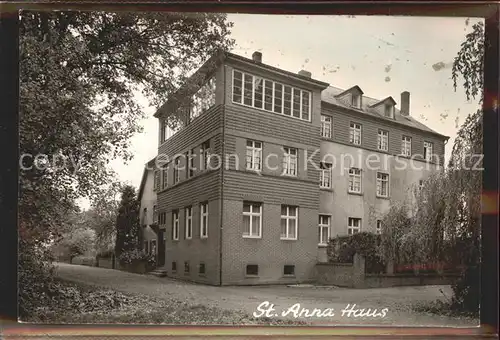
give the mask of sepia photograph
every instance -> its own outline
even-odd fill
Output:
[[[485,19],[472,17],[454,17],[150,12],[54,11],[19,11],[19,98],[18,309],[20,322],[56,324],[106,324],[467,327],[479,327],[480,295],[481,192],[483,171],[483,72]]]

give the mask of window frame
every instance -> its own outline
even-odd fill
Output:
[[[179,217],[179,211],[178,209],[172,211],[172,240],[174,241],[178,241],[179,239],[179,222],[180,224]]]
[[[434,149],[434,144],[435,143],[424,140],[423,145],[424,156],[424,160],[427,162],[431,162],[432,160]],[[430,147],[430,154],[428,151]]]
[[[258,239],[262,238],[262,213],[263,209],[262,206],[263,206],[261,202],[257,202],[245,201],[244,200],[242,208],[242,212],[243,220],[247,215],[250,221],[249,226],[249,234],[245,236],[245,232],[243,230],[242,237],[245,238],[253,238]],[[252,233],[253,219],[252,217],[256,217],[257,215],[259,218],[259,223],[258,234],[256,235]],[[260,211],[256,212],[253,211],[254,205],[258,205]],[[249,210],[251,211],[245,211],[245,205],[249,205],[250,209]]]
[[[283,175],[285,176],[296,177],[298,176],[298,148],[286,147],[287,146],[283,147],[284,152],[283,159]],[[295,159],[294,168],[291,167],[293,163],[292,160]],[[294,173],[290,173],[291,171],[289,170],[294,170]],[[295,154],[292,153],[294,152]]]
[[[168,186],[168,167],[165,167],[161,172],[161,178],[162,186],[161,184],[162,190],[163,190],[167,188]]]
[[[330,238],[331,238],[331,226],[332,216],[330,215],[324,214],[320,214],[319,217],[318,227],[319,231],[319,237],[318,246],[327,246]],[[327,241],[323,240],[323,229],[327,229]],[[328,222],[327,224],[323,223],[322,218],[326,218]]]
[[[361,232],[362,224],[362,220],[361,218],[349,217],[348,218],[347,232],[349,236]],[[351,225],[351,221],[358,221],[359,223],[359,225],[357,226]],[[351,234],[350,232],[349,234],[349,230],[352,230]],[[357,230],[357,232],[354,232],[354,230]]]
[[[201,153],[203,160],[203,170],[208,170],[210,159],[210,153],[211,149],[210,144],[210,140],[206,140],[208,141],[203,142],[201,146]]]
[[[362,192],[363,187],[362,180],[362,169],[354,167],[350,167],[352,168],[349,168],[348,179],[348,193],[355,194],[361,194]],[[353,190],[356,177],[357,178],[359,178],[359,191],[357,191]],[[352,182],[353,185],[351,187],[351,178],[353,179]]]
[[[280,239],[283,240],[291,240],[293,241],[298,240],[298,235],[299,213],[299,208],[298,206],[282,204],[280,209],[286,208],[286,215],[284,215],[281,211],[280,226]],[[290,220],[295,220],[295,237],[289,237],[290,233]],[[281,232],[281,222],[284,218],[286,222],[285,230],[286,228],[286,235],[284,238]],[[295,216],[290,215],[290,208],[295,208]]]
[[[376,174],[376,196],[382,198],[386,198],[390,197],[390,174],[385,172],[381,172],[377,171]],[[385,182],[386,188],[386,195],[381,194],[381,192],[384,184]],[[387,176],[384,178],[379,178],[379,174],[381,176]]]
[[[193,215],[193,207],[191,206],[189,206],[185,208],[185,231],[184,235],[185,239],[192,239],[193,235],[193,223],[192,219]],[[190,231],[189,235],[188,236],[188,231]],[[188,213],[189,210],[189,215]]]
[[[245,268],[245,276],[248,277],[258,277],[259,275],[259,265],[257,264],[247,264]],[[256,274],[249,274],[248,272],[249,266],[255,266],[256,270]]]
[[[324,138],[331,139],[333,134],[333,120],[332,116],[322,114],[321,117],[321,131],[320,133],[322,138]],[[328,134],[326,135],[325,131],[326,132],[327,130]],[[328,127],[328,129],[324,128],[327,127]]]
[[[360,123],[350,122],[349,135],[349,143],[355,145],[362,145],[362,126]],[[359,136],[359,142],[356,142],[356,136]]]
[[[389,148],[389,131],[382,129],[378,129],[377,140],[377,148],[380,152],[381,151],[387,152]],[[382,147],[386,146],[385,147],[385,148]]]
[[[180,162],[180,155],[173,160],[174,165],[173,168],[173,185],[175,185],[180,182],[180,168],[179,170]]]
[[[311,122],[312,114],[312,92],[304,89],[289,85],[263,77],[251,74],[234,68],[232,71],[231,100],[233,104],[245,106],[283,116],[289,117],[303,121]],[[256,78],[261,80],[262,88],[262,98],[261,107],[255,105],[256,89],[255,83]],[[245,102],[245,79],[248,75],[252,80],[247,83],[252,85],[251,92],[252,92],[250,104]],[[237,73],[241,74],[241,82],[242,84],[240,93],[236,95],[240,98],[239,102],[235,100],[235,74]],[[290,115],[285,113],[285,88],[289,88],[291,93],[290,102]],[[277,97],[276,93],[280,91],[276,91],[276,85],[280,85],[281,88],[281,98]],[[299,112],[299,116],[294,116],[294,107],[298,107]],[[268,99],[269,94],[265,95],[270,88],[271,92],[271,100],[266,100],[266,95]],[[296,104],[294,93],[298,90],[298,101]],[[276,107],[280,107],[281,108],[280,112],[275,111]],[[307,97],[307,104],[304,103],[304,98]],[[277,98],[281,105],[277,105]],[[306,110],[303,105],[308,105]],[[270,105],[270,111],[266,106]],[[307,115],[307,119],[302,118]],[[250,99],[248,95],[246,98]],[[269,88],[267,85],[270,84]]]
[[[286,277],[294,277],[296,276],[295,271],[295,265],[290,265],[285,264],[283,267],[283,276]],[[286,271],[287,266],[289,268],[291,267],[292,268],[292,272],[291,274],[287,274]]]
[[[245,166],[246,170],[251,171],[259,172],[262,171],[263,145],[263,143],[259,141],[247,139],[246,142],[246,151],[245,158],[246,162]],[[248,156],[249,150],[251,153],[251,159],[250,164],[248,159],[249,155]],[[259,157],[259,163],[256,162],[257,154]],[[260,147],[255,147],[256,143],[260,143]],[[251,143],[252,145],[250,146],[247,144]],[[258,165],[258,169],[256,169],[256,165]],[[248,166],[251,165],[250,167]]]
[[[351,96],[351,107],[359,109],[361,108],[361,101],[362,95],[358,93],[352,93]]]
[[[411,157],[412,153],[412,136],[402,135],[402,141],[401,150],[401,154],[406,157]]]
[[[320,188],[323,189],[331,189],[332,187],[333,168],[333,164],[331,163],[325,162],[321,162],[320,165]],[[326,177],[327,177],[328,182],[328,186],[324,185]],[[328,176],[325,177],[325,173],[329,174],[328,175]]]
[[[208,238],[209,214],[209,209],[208,202],[204,202],[200,203],[200,239],[204,239]],[[202,232],[205,227],[205,233]],[[204,211],[204,207],[206,207],[206,211]],[[203,219],[206,218],[206,220]]]

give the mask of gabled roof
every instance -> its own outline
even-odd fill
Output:
[[[443,135],[431,129],[411,116],[405,116],[401,114],[399,109],[395,108],[394,118],[389,118],[382,115],[375,110],[373,106],[392,97],[389,97],[381,101],[380,100],[364,96],[361,104],[361,108],[354,108],[349,105],[347,105],[337,98],[339,94],[340,94],[346,90],[330,86],[322,92],[321,96],[322,102],[336,106],[345,108],[358,113],[359,114],[363,114],[369,117],[380,119],[393,123],[401,124],[401,125],[416,129],[436,135],[442,138],[448,139],[449,137]]]
[[[386,98],[369,106],[370,107],[376,107],[382,104],[389,102],[393,105],[396,105],[396,101],[390,96]]]
[[[144,188],[147,178],[148,171],[152,170],[155,163],[156,158],[153,158],[145,164],[141,181],[138,193],[138,198],[139,202],[141,201]]]
[[[357,90],[358,93],[363,94],[365,94],[364,93],[358,85],[356,85],[342,92],[335,96],[337,97],[341,97],[346,94],[355,91],[353,90]]]

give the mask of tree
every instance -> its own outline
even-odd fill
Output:
[[[228,38],[231,25],[223,14],[140,13],[70,12],[45,12],[21,11],[20,16],[19,62],[20,66],[20,149],[21,159],[19,211],[20,258],[19,265],[20,277],[19,286],[32,286],[30,278],[50,276],[49,270],[37,276],[32,271],[50,268],[39,262],[51,259],[44,253],[40,253],[40,245],[61,233],[61,222],[76,209],[75,201],[77,197],[98,195],[100,186],[107,184],[112,176],[107,164],[114,158],[130,159],[132,155],[128,150],[130,137],[141,129],[139,122],[143,115],[134,95],[142,92],[152,105],[159,106],[185,78],[191,70],[216,51],[229,49],[233,42]],[[20,300],[25,302],[32,299],[23,295]],[[27,304],[21,311],[29,313]]]
[[[139,215],[140,204],[136,196],[134,187],[127,185],[122,190],[122,195],[116,221],[116,237],[115,253],[118,258],[123,252],[139,249],[140,226]]]

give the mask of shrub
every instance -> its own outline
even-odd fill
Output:
[[[330,239],[327,249],[328,258],[330,262],[352,263],[353,261],[354,254],[359,254],[365,258],[366,271],[369,273],[373,273],[384,272],[385,266],[379,254],[380,236],[372,233],[363,232],[348,236],[340,236]]]
[[[154,266],[155,264],[155,259],[154,255],[146,253],[145,251],[137,249],[132,249],[134,250],[129,250],[122,252],[118,258],[121,264],[131,264],[135,262],[139,262],[143,261],[148,263],[148,265]]]
[[[372,233],[363,232],[348,236],[339,236],[330,239],[327,249],[328,259],[331,262],[352,263],[354,258],[354,254],[358,254],[364,257],[366,262],[365,263],[366,272],[371,273],[379,273],[385,271],[385,266],[379,254],[380,236]]]

